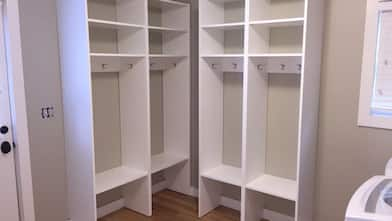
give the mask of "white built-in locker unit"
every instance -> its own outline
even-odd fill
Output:
[[[221,204],[236,207],[236,202],[240,201],[241,221],[258,221],[262,218],[270,220],[312,221],[315,159],[317,136],[318,108],[323,18],[323,0],[199,0],[199,7],[199,127],[199,215],[203,216]],[[238,192],[240,196],[233,199],[233,193]]]
[[[97,219],[97,206],[101,206],[111,200],[103,199],[107,193],[118,194],[125,207],[146,215],[152,215],[152,179],[154,175],[164,180],[167,188],[190,195],[190,80],[189,5],[171,0],[58,0],[58,13],[62,74],[64,113],[68,191],[68,216],[73,221],[92,221]]]

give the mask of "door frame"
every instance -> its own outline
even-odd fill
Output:
[[[21,41],[19,14],[19,0],[3,0],[6,19],[5,23],[6,37],[7,62],[10,96],[10,103],[13,128],[13,137],[16,144],[15,153],[16,174],[18,189],[18,194],[20,221],[35,221],[35,216],[31,167],[27,114],[24,80]]]

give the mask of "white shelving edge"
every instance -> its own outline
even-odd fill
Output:
[[[154,155],[152,156],[151,161],[152,165],[151,166],[151,172],[154,173],[158,172],[176,165],[186,161],[190,159],[188,157],[178,156],[171,154],[165,153],[161,153],[163,154]]]
[[[304,24],[304,17],[297,17],[295,18],[290,18],[278,19],[264,20],[252,21],[251,20],[250,25],[262,25],[274,27],[285,26],[299,26]]]
[[[142,58],[146,56],[143,54],[133,54],[117,53],[90,53],[90,57],[106,57],[110,58],[108,57],[114,58],[112,57],[127,58]]]
[[[142,178],[148,175],[147,171],[141,171],[130,168],[125,166],[121,166],[110,170],[105,171],[101,173],[96,174],[96,194],[99,194],[134,181]]]
[[[245,25],[245,23],[243,22],[235,22],[233,23],[228,23],[216,24],[202,25],[201,28],[208,29],[219,29],[228,30],[239,29],[243,29]]]
[[[154,0],[152,1],[151,2],[151,6],[160,7],[184,7],[189,6],[189,4],[181,2],[170,0]]]
[[[247,189],[274,196],[285,199],[293,201],[296,201],[297,197],[297,182],[293,180],[278,177],[269,175],[262,175],[253,181],[247,184],[246,187]]]
[[[230,184],[237,186],[241,186],[242,180],[242,175],[241,168],[236,167],[227,165],[221,165],[217,167],[216,167],[205,172],[201,174],[202,177],[225,183]]]
[[[296,57],[301,57],[304,55],[301,53],[261,53],[259,54],[249,54],[249,57],[252,58],[279,58]]]
[[[150,25],[149,27],[148,25],[149,30],[154,31],[159,31],[166,32],[164,31],[171,32],[175,32],[184,33],[188,31],[185,29],[174,28],[168,27],[158,26],[154,26]]]
[[[111,21],[98,19],[89,18],[88,21],[89,25],[93,26],[106,28],[121,29],[141,29],[145,28],[145,26],[136,24],[132,24],[120,22]]]

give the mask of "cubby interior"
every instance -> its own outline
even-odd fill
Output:
[[[278,213],[282,220],[295,220],[295,208],[296,206],[294,201],[287,200],[279,198],[269,195],[250,190],[246,190],[245,195],[246,193],[245,202],[245,220],[250,221],[270,220],[274,220],[274,219]]]
[[[147,16],[146,15],[146,4],[144,0],[104,0],[106,1],[98,0],[88,0],[88,15],[89,19],[95,19],[114,22],[118,22],[130,24],[134,24],[145,25]]]
[[[150,94],[150,119],[151,143],[152,173],[154,174],[170,168],[178,171],[182,168],[171,168],[178,165],[188,166],[189,158],[189,149],[185,148],[189,141],[189,124],[188,119],[189,109],[188,105],[189,101],[188,97],[190,92],[189,85],[189,76],[184,73],[188,61],[185,59],[167,69],[150,70],[149,82]],[[165,177],[171,176],[166,173]]]
[[[201,175],[204,177],[235,185],[240,185],[241,181],[242,151],[242,128],[243,112],[242,108],[243,98],[243,72],[225,72],[220,69],[214,69],[207,59],[202,59],[204,71],[201,71],[202,74],[201,81],[208,85],[202,90],[207,93],[203,99],[207,99],[205,105],[208,105],[209,112],[207,117],[209,121],[203,121],[205,127],[209,128],[207,133],[214,136],[205,137],[206,146],[199,147],[202,149],[206,149],[205,153],[201,149],[202,159],[205,157],[210,162],[206,162],[205,168],[202,168]]]
[[[304,6],[305,8],[304,0],[250,0],[250,21],[272,20],[275,19],[286,19],[293,18],[304,17]]]
[[[121,135],[120,103],[119,78],[119,73],[93,73],[92,78],[94,119],[95,162],[95,167],[96,173],[100,173],[110,169],[118,167],[122,165]]]
[[[242,26],[241,28],[228,30],[222,29],[204,29],[200,30],[201,34],[201,39],[202,44],[200,47],[200,51],[201,55],[222,54],[244,54],[244,30]]]
[[[218,24],[233,23],[240,22],[244,22],[245,6],[245,0],[204,0],[200,5],[200,11],[209,16],[201,16],[201,25]]]
[[[270,73],[265,70],[258,69],[259,61],[250,59],[249,69],[248,90],[248,130],[253,132],[247,134],[247,164],[248,168],[247,185],[248,189],[288,200],[295,201],[297,196],[298,143],[299,113],[301,79],[301,75],[297,74],[277,73]]]
[[[177,47],[180,45],[184,45],[185,42],[189,40],[189,34],[185,32],[178,32],[164,31],[150,30],[149,33],[149,53],[152,54],[173,55],[177,55],[184,56],[188,50],[188,48],[184,47]]]
[[[158,27],[178,29],[188,30],[187,23],[188,18],[187,17],[187,9],[186,5],[179,2],[174,1],[170,1],[148,0],[148,25],[154,27]]]
[[[303,26],[301,25],[274,26],[262,25],[257,25],[255,24],[250,26],[249,35],[249,45],[250,43],[249,52],[252,54],[262,54],[285,53],[302,53],[303,47]]]

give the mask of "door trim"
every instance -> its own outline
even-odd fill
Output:
[[[3,0],[6,19],[5,30],[6,28],[7,61],[10,92],[12,121],[13,127],[14,141],[16,144],[15,154],[16,174],[17,178],[20,216],[21,221],[35,221],[35,216],[32,179],[31,171],[30,148],[28,130],[27,113],[24,81],[22,55],[20,26],[19,15],[19,8],[18,1],[12,0]]]

